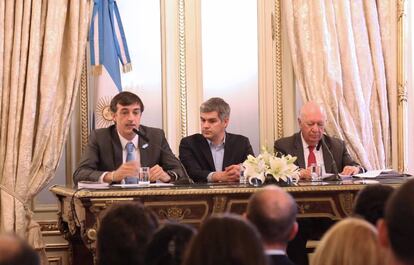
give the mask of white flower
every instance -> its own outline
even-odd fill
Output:
[[[289,155],[277,157],[273,153],[269,153],[266,149],[262,149],[262,153],[256,157],[249,155],[243,165],[245,168],[244,174],[249,180],[252,178],[256,178],[260,179],[263,183],[265,180],[265,176],[270,175],[276,180],[278,181],[282,180],[287,182],[288,179],[296,183],[299,179],[299,174],[298,167],[293,163],[296,161],[296,157]]]

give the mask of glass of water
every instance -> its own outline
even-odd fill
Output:
[[[322,180],[323,168],[323,164],[311,164],[310,168],[312,181],[320,181]]]
[[[240,168],[240,174],[239,183],[244,185],[247,184],[247,178],[245,174],[245,166],[244,168],[243,164],[239,164]]]
[[[149,186],[150,182],[150,168],[148,167],[141,167],[139,171],[139,185],[142,186]]]

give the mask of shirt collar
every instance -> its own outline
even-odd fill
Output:
[[[304,151],[305,150],[308,149],[309,145],[310,146],[305,140],[303,136],[302,132],[300,133],[303,146]]]
[[[138,146],[138,137],[140,136],[136,135],[135,136],[132,140],[128,140],[125,138],[117,131],[119,138],[121,143],[122,149],[125,149],[127,143],[131,142],[133,143],[135,148],[139,147]]]
[[[214,148],[224,147],[226,138],[226,134],[224,134],[224,137],[222,143],[218,144],[219,145],[215,145],[208,139],[206,139],[210,147],[216,147]]]

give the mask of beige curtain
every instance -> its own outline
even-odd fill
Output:
[[[36,249],[44,248],[38,224],[34,222],[30,208],[32,199],[53,177],[63,150],[78,89],[86,42],[89,8],[87,0],[8,0],[0,2],[0,114],[0,188],[0,232],[13,231],[27,238]]]
[[[304,101],[312,100],[322,103],[327,110],[328,122],[326,130],[328,134],[333,135],[345,140],[352,155],[365,166],[370,169],[389,167],[391,161],[390,120],[389,111],[394,108],[388,99],[395,89],[396,73],[394,69],[395,65],[396,51],[391,39],[392,34],[396,29],[396,21],[392,16],[396,14],[395,1],[385,0],[378,1],[346,0],[342,1],[322,0],[284,0],[282,4],[286,19],[286,23],[295,75],[300,90]]]

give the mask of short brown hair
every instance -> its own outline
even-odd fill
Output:
[[[127,91],[123,91],[114,96],[110,104],[110,108],[113,113],[116,113],[117,109],[117,104],[119,104],[123,106],[128,106],[136,103],[140,105],[141,113],[144,111],[144,106],[142,100],[135,94],[131,92]]]
[[[221,98],[217,97],[213,97],[201,104],[200,109],[200,113],[204,113],[216,111],[217,112],[220,119],[222,121],[229,118],[230,114],[230,107],[228,103],[226,102]]]

